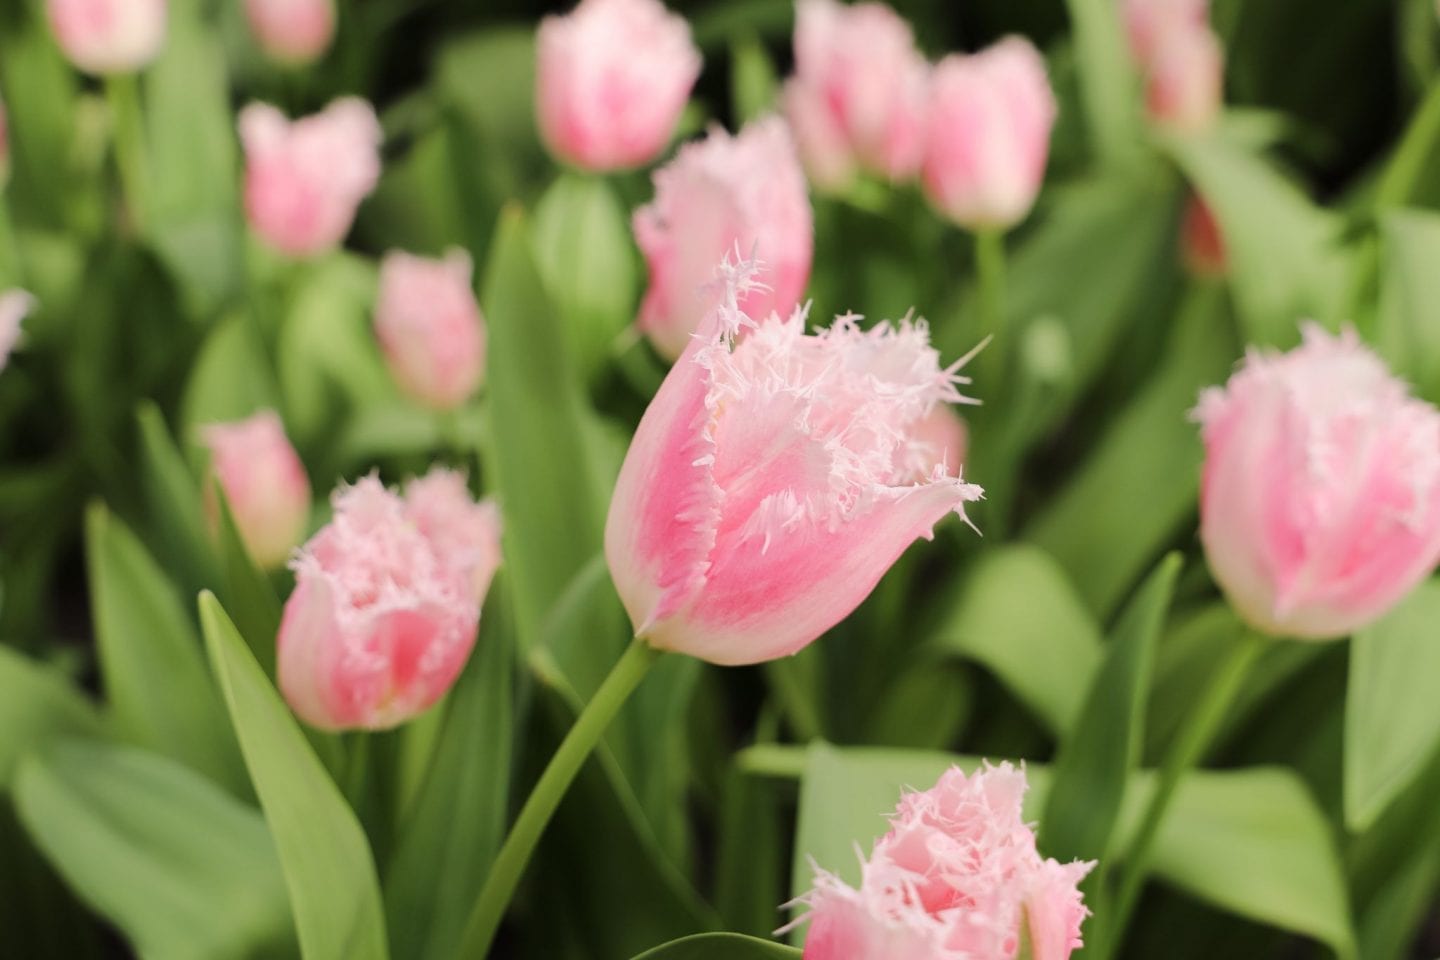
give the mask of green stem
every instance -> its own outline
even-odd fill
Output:
[[[575,722],[532,791],[504,843],[469,916],[459,955],[465,958],[483,958],[489,950],[500,923],[534,849],[566,791],[614,718],[660,655],[642,639],[635,638]]]
[[[0,180],[0,287],[17,286],[24,286],[23,272],[19,254],[19,247],[16,241],[7,198],[4,193],[4,183]]]
[[[114,135],[115,153],[126,204],[135,233],[144,235],[145,217],[148,206],[144,125],[136,76],[132,74],[117,74],[106,78],[105,88],[115,126]]]
[[[1247,629],[1215,670],[1184,722],[1168,752],[1140,826],[1125,857],[1124,871],[1105,941],[1112,945],[1117,943],[1135,907],[1153,857],[1153,844],[1178,786],[1211,745],[1253,664],[1268,643],[1264,637]]]
[[[1002,335],[1005,316],[1004,292],[1006,271],[1004,239],[1003,233],[997,230],[984,230],[975,235],[975,253],[980,309],[984,332],[999,339]],[[993,344],[989,349],[995,349]]]
[[[1440,80],[1432,84],[1410,124],[1394,155],[1383,174],[1376,192],[1375,205],[1379,209],[1403,205],[1410,200],[1440,139]]]

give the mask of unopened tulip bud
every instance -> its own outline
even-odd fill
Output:
[[[483,318],[471,285],[472,267],[469,256],[457,249],[438,261],[398,252],[387,253],[381,265],[379,292],[375,315],[375,329],[392,376],[407,395],[435,410],[451,410],[461,405],[480,385],[484,372],[486,341]]]
[[[807,170],[820,186],[841,186],[856,166],[895,181],[916,174],[923,155],[928,64],[916,48],[910,26],[887,5],[871,2],[848,5],[829,0],[798,0],[794,41],[797,74],[787,83],[784,100]]]
[[[209,425],[202,430],[201,439],[211,454],[211,472],[220,485],[242,539],[256,565],[266,569],[282,565],[305,535],[311,504],[311,489],[305,470],[286,435],[279,417],[272,411],[262,411],[243,421]],[[206,486],[207,500],[213,524],[219,519],[212,487]]]
[[[1148,112],[1155,122],[1166,129],[1180,134],[1194,134],[1203,132],[1212,126],[1219,115],[1223,100],[1223,50],[1218,39],[1207,27],[1170,30],[1158,39],[1153,56],[1146,68],[1146,99]]]
[[[22,321],[35,308],[35,300],[27,291],[13,289],[0,293],[0,371],[7,365],[10,355],[20,343],[22,336]]]
[[[135,72],[149,64],[160,52],[166,36],[167,0],[46,0],[49,21],[60,48],[70,62],[83,72],[99,75]]]
[[[636,239],[649,267],[649,282],[637,322],[659,352],[671,359],[679,356],[716,301],[715,264],[737,250],[765,261],[768,281],[741,294],[740,310],[760,320],[773,313],[789,314],[801,299],[808,281],[813,258],[813,222],[805,181],[785,122],[771,116],[748,125],[737,137],[715,127],[703,141],[687,144],[671,162],[654,174],[655,200],[638,210],[632,220]]]
[[[982,495],[979,488],[938,472],[916,483],[898,455],[917,423],[937,404],[961,402],[959,364],[942,368],[923,321],[861,329],[853,316],[839,317],[829,330],[807,335],[804,311],[754,324],[736,305],[754,282],[754,264],[723,265],[724,295],[667,376],[640,423],[622,467],[605,529],[605,551],[611,574],[638,635],[657,647],[728,665],[756,663],[795,653],[854,610],[911,542],[931,535],[934,524]]]
[[[1181,225],[1181,249],[1183,264],[1193,276],[1215,278],[1224,276],[1227,269],[1226,254],[1223,235],[1211,209],[1199,196],[1192,194],[1187,202]]]
[[[333,41],[336,25],[336,11],[334,0],[246,0],[245,6],[252,32],[268,56],[282,64],[306,65],[323,55]]]
[[[809,922],[803,957],[809,960],[1013,960],[1020,943],[1029,943],[1028,960],[1067,960],[1082,944],[1081,927],[1088,912],[1077,886],[1093,867],[1093,862],[1062,863],[1039,856],[1033,830],[1022,815],[1022,801],[1028,786],[1024,772],[1005,763],[968,775],[952,767],[931,790],[904,794],[890,822],[890,831],[875,843],[871,856],[862,863],[862,881],[857,889],[817,866],[814,889],[799,901],[809,910],[797,923]]]
[[[1029,41],[1012,36],[975,55],[947,55],[932,73],[928,118],[929,134],[923,169],[924,185],[933,205],[956,223],[975,230],[1007,229],[1025,217],[1034,203],[1044,177],[1056,107],[1041,55]]]
[[[498,554],[498,526],[493,509],[448,489],[436,491],[426,479],[403,499],[371,476],[333,495],[334,519],[308,542],[292,564],[297,584],[286,605],[278,639],[278,680],[287,702],[305,722],[322,729],[388,729],[433,706],[455,682],[475,642],[483,596],[476,588],[488,584]],[[454,543],[433,538],[435,524],[448,529],[446,536],[469,542]]]
[[[654,159],[668,143],[702,67],[701,57],[692,40],[688,23],[680,16],[670,13],[659,0],[582,0],[569,15],[546,17],[540,25],[537,42],[537,120],[543,140],[555,157],[585,170],[606,171],[638,167]]]
[[[1131,51],[1135,61],[1143,66],[1153,62],[1162,37],[1173,31],[1207,30],[1210,0],[1124,0],[1122,10]]]
[[[1256,629],[1269,635],[1317,639],[1344,636],[1380,618],[1433,569],[1440,558],[1440,411],[1416,398],[1350,330],[1336,337],[1313,325],[1305,326],[1303,345],[1283,355],[1253,350],[1225,387],[1205,390],[1196,411],[1205,446],[1200,535],[1212,573],[1239,614]]]
[[[374,110],[365,100],[351,97],[334,101],[324,112],[292,122],[268,104],[252,104],[242,111],[238,124],[246,156],[245,202],[248,219],[255,232],[276,250],[295,258],[314,256],[339,246],[350,229],[360,203],[377,185],[381,168],[379,151],[382,135]]]

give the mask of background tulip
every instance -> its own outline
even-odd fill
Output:
[[[149,64],[158,54],[166,38],[167,0],[45,0],[49,21],[63,53],[78,69],[91,74],[109,74],[133,72]]]
[[[405,394],[436,410],[450,410],[460,405],[480,386],[484,373],[486,339],[483,318],[471,286],[472,265],[467,253],[453,249],[441,260],[431,260],[396,251],[387,254],[381,265],[379,293],[375,314],[375,329],[392,375]]]
[[[200,434],[211,455],[211,471],[220,484],[240,534],[254,562],[262,568],[280,567],[304,536],[310,512],[311,490],[306,471],[286,436],[280,418],[272,411],[262,411],[242,421],[208,425]],[[212,488],[206,488],[213,524],[218,516]]]
[[[336,12],[334,0],[246,0],[245,8],[253,34],[270,57],[280,62],[299,65],[311,62],[323,55],[333,41],[336,25]]]
[[[20,342],[22,334],[21,326],[25,316],[35,307],[35,299],[24,290],[10,290],[0,294],[0,371],[6,366],[10,356]]]

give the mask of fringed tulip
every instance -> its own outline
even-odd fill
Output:
[[[808,282],[813,257],[813,222],[805,181],[787,127],[773,116],[748,125],[737,137],[715,127],[704,140],[684,146],[674,160],[654,174],[655,199],[634,214],[634,234],[649,269],[649,285],[639,311],[638,325],[661,353],[671,360],[680,355],[715,302],[714,265],[736,249],[764,260],[770,268],[769,284],[754,286],[742,295],[740,309],[751,317],[766,317],[772,312],[787,314],[798,304]]]
[[[1005,230],[1024,218],[1035,202],[1047,164],[1050,136],[1057,110],[1041,55],[1028,40],[1012,36],[975,55],[947,55],[932,73],[928,118],[928,137],[922,176],[928,196],[939,211],[964,227],[977,230]]]
[[[497,517],[492,507],[472,502],[460,483],[432,476],[412,484],[403,499],[370,476],[333,495],[334,519],[308,542],[292,563],[297,585],[286,605],[278,639],[278,680],[287,702],[302,719],[319,729],[387,729],[410,719],[438,701],[456,680],[475,643],[483,594],[499,557]]]
[[[1434,568],[1440,557],[1440,412],[1416,398],[1350,330],[1336,337],[1313,325],[1305,326],[1303,345],[1284,355],[1253,350],[1225,387],[1206,389],[1196,410],[1206,450],[1200,506],[1202,540],[1212,573],[1240,615],[1263,634],[1314,639],[1337,637],[1353,632],[1382,616]]]
[[[794,44],[796,75],[785,85],[784,104],[809,174],[821,187],[841,187],[860,168],[895,181],[916,175],[924,149],[928,64],[916,48],[911,27],[888,6],[873,1],[848,5],[829,0],[797,0]]]
[[[1211,209],[1201,197],[1192,194],[1187,202],[1181,225],[1181,253],[1184,266],[1193,276],[1215,278],[1224,276],[1227,270],[1227,261],[1223,235]]]
[[[1024,960],[1065,960],[1082,945],[1081,926],[1087,914],[1078,886],[1094,863],[1061,864],[1038,855],[1034,833],[1022,817],[1022,801],[1028,785],[1023,771],[1005,763],[968,775],[952,767],[931,790],[903,795],[891,822],[891,830],[875,843],[871,858],[863,862],[861,885],[854,889],[834,875],[817,868],[815,888],[798,902],[808,907],[804,960],[1014,960],[1023,942],[1029,946]]]
[[[663,150],[674,131],[703,63],[693,43],[688,23],[657,0],[583,0],[569,15],[545,17],[539,28],[536,57],[538,127],[545,143],[556,157],[584,170],[607,171],[639,167],[651,161]]]
[[[102,75],[134,72],[149,64],[159,53],[165,40],[167,21],[167,0],[46,0],[49,22],[62,52],[73,65],[86,73]]]
[[[968,454],[968,426],[949,404],[937,404],[928,414],[914,423],[905,442],[897,448],[897,466],[904,475],[916,481],[925,480],[938,471],[946,475],[958,477]]]
[[[272,411],[262,411],[243,421],[208,425],[200,436],[210,452],[212,473],[222,489],[239,532],[254,562],[265,569],[281,566],[305,534],[311,503],[311,488],[303,466],[285,434],[280,418]],[[218,519],[218,507],[211,487],[206,490],[213,523]]]
[[[248,219],[255,232],[276,250],[291,257],[302,258],[327,252],[340,244],[348,232],[361,201],[376,187],[380,173],[381,128],[372,107],[364,100],[351,97],[337,100],[321,113],[291,123],[271,105],[253,104],[241,111],[239,128],[246,155],[245,201]]]
[[[941,367],[922,320],[861,330],[853,316],[839,317],[828,331],[806,335],[804,311],[754,324],[737,306],[755,284],[753,263],[724,264],[721,301],[670,372],[642,419],[621,470],[606,526],[605,551],[613,579],[638,635],[653,646],[728,665],[756,663],[795,653],[853,610],[912,541],[932,535],[933,524],[981,496],[980,488],[939,472],[913,483],[898,452],[910,442],[913,428],[938,405],[961,402],[959,366]]]
[[[35,308],[35,300],[29,293],[23,290],[13,289],[0,293],[0,370],[4,369],[12,353],[21,341],[23,319]]]
[[[451,410],[461,405],[479,387],[484,373],[486,338],[483,318],[471,285],[472,265],[468,255],[456,249],[438,261],[398,252],[387,253],[382,263],[374,327],[393,378],[407,395],[435,410]]]
[[[332,42],[336,27],[336,9],[334,0],[246,0],[245,7],[252,32],[267,55],[277,62],[298,66],[312,62],[324,54]]]

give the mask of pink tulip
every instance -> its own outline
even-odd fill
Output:
[[[5,368],[11,354],[20,343],[22,336],[22,321],[35,308],[35,299],[24,290],[13,289],[0,293],[0,371]]]
[[[651,161],[664,149],[674,130],[703,64],[692,41],[688,23],[657,0],[582,0],[569,15],[546,17],[540,25],[537,42],[537,120],[542,137],[555,157],[586,170],[605,171],[638,167]]]
[[[1170,30],[1159,37],[1146,71],[1146,101],[1149,114],[1156,123],[1173,132],[1184,134],[1200,133],[1211,127],[1219,115],[1223,99],[1223,50],[1217,37],[1205,27]]]
[[[1284,355],[1253,350],[1225,387],[1204,390],[1196,411],[1206,450],[1200,505],[1202,542],[1213,574],[1242,618],[1269,635],[1319,639],[1346,635],[1379,618],[1431,572],[1440,557],[1440,412],[1416,398],[1350,330],[1334,337],[1313,324],[1304,326],[1304,344]]]
[[[1187,201],[1181,225],[1181,246],[1182,260],[1187,270],[1193,275],[1200,277],[1223,277],[1227,271],[1226,253],[1223,235],[1211,209],[1198,195],[1192,194]]]
[[[932,76],[928,118],[929,137],[923,167],[923,182],[933,205],[955,222],[971,229],[1006,229],[1023,219],[1035,202],[1046,168],[1050,135],[1057,109],[1041,55],[1028,40],[1012,36],[975,55],[948,55],[937,66]]]
[[[968,426],[950,405],[939,404],[913,425],[906,443],[897,448],[896,465],[903,475],[921,482],[937,472],[958,478],[968,452]]]
[[[292,122],[271,106],[253,103],[240,113],[239,128],[247,159],[245,192],[246,210],[251,226],[270,246],[294,258],[310,257],[338,247],[349,230],[361,201],[373,190],[379,179],[381,130],[373,109],[366,101],[354,97],[336,100],[324,112]]]
[[[266,569],[282,565],[305,534],[311,503],[311,489],[305,470],[285,433],[279,416],[268,409],[239,422],[211,424],[202,430],[201,439],[210,450],[212,475],[218,480],[246,548],[257,565]],[[212,488],[207,485],[206,492],[212,523],[218,522],[218,509]]]
[[[981,496],[980,488],[941,473],[913,484],[895,462],[913,427],[938,404],[961,402],[959,363],[942,369],[922,321],[861,330],[853,316],[838,317],[831,329],[807,336],[804,310],[755,325],[737,305],[755,284],[753,263],[722,264],[723,297],[669,374],[643,417],[621,470],[606,526],[605,547],[610,571],[635,629],[651,645],[727,665],[755,663],[795,653],[853,610],[913,540],[931,536],[934,523]]]
[[[437,411],[455,409],[476,391],[483,377],[486,351],[484,322],[471,285],[472,265],[464,251],[454,250],[438,261],[394,251],[386,255],[381,264],[379,294],[375,314],[375,329],[393,377],[406,394]]]
[[[1175,31],[1207,30],[1210,0],[1123,0],[1123,15],[1132,54],[1137,63],[1144,65],[1154,62],[1162,36]]]
[[[68,60],[79,69],[89,74],[110,74],[135,72],[148,64],[159,54],[165,40],[167,21],[167,0],[46,0],[49,22],[60,47]]]
[[[887,5],[871,2],[846,5],[830,0],[798,0],[794,40],[796,76],[787,83],[784,99],[807,169],[821,186],[841,185],[856,166],[896,181],[917,174],[924,147],[928,64],[915,46],[911,27]]]
[[[318,59],[330,46],[336,30],[336,12],[334,0],[246,0],[245,7],[252,31],[269,57],[283,64],[303,65]]]
[[[753,287],[743,295],[739,308],[751,317],[764,318],[772,312],[788,314],[802,298],[809,277],[813,252],[813,222],[805,181],[785,122],[773,117],[750,124],[736,137],[717,127],[702,141],[684,146],[673,161],[654,173],[655,199],[634,213],[633,224],[636,240],[649,266],[649,286],[639,311],[638,324],[659,351],[671,360],[680,355],[715,302],[714,266],[735,249],[761,258],[771,267],[770,284]]]
[[[436,480],[433,475],[411,485],[404,500],[371,476],[333,495],[334,519],[307,543],[291,565],[298,583],[286,605],[278,639],[278,684],[291,707],[304,721],[320,729],[387,729],[410,719],[439,701],[457,678],[475,643],[482,599],[476,588],[488,584],[498,557],[498,527],[493,507],[475,503],[450,480]],[[435,537],[436,527],[449,528],[444,539]]]
[[[801,900],[809,908],[804,960],[1013,960],[1023,940],[1030,944],[1027,960],[1066,960],[1081,944],[1081,924],[1088,913],[1077,887],[1094,863],[1063,864],[1039,857],[1033,832],[1023,819],[1022,802],[1027,785],[1024,772],[1004,763],[968,776],[956,767],[945,773],[931,790],[902,796],[888,833],[875,843],[871,858],[863,863],[861,887],[854,889],[835,876],[817,867],[815,889]]]

